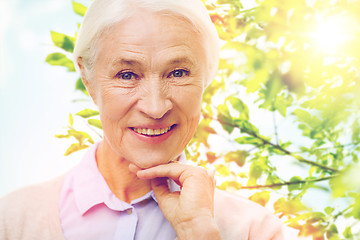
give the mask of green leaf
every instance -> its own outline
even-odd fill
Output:
[[[72,3],[73,7],[73,11],[77,14],[81,16],[84,16],[87,10],[87,8],[83,5],[74,1]]]
[[[88,148],[90,146],[86,145],[82,145],[79,143],[73,143],[66,151],[64,155],[67,156],[74,152],[84,149]]]
[[[72,61],[66,57],[67,56],[61,53],[53,53],[48,55],[45,61],[51,65],[56,66],[62,66],[68,68],[68,71],[73,72],[75,71],[75,67],[74,66],[73,61]]]
[[[269,80],[270,81],[267,81],[264,88],[259,92],[260,98],[262,98],[265,100],[264,101],[259,107],[266,109],[269,109],[270,111],[274,111],[274,105],[275,101],[278,97],[278,95],[283,87],[279,78],[276,74],[272,74]]]
[[[75,114],[83,118],[87,118],[99,115],[99,111],[94,110],[90,109],[85,109]]]
[[[268,191],[264,191],[260,192],[257,192],[248,198],[251,200],[265,207],[268,202],[270,199],[270,192]]]
[[[327,215],[330,215],[334,210],[334,208],[328,206],[328,208],[327,206],[324,210]]]
[[[255,134],[255,135],[259,134],[259,130],[253,124],[248,121],[245,120],[235,119],[235,124],[240,128],[240,132],[244,133]]]
[[[241,189],[241,184],[235,181],[225,181],[219,186],[216,187],[221,190],[225,190],[225,191],[229,189],[227,188],[231,188],[237,190]]]
[[[266,184],[269,185],[277,184],[282,183],[281,179],[277,176],[272,174],[269,174],[266,180]],[[281,184],[280,186],[275,186],[271,188],[274,190],[278,190],[282,188]]]
[[[305,123],[312,128],[315,128],[322,124],[321,123],[321,122],[317,117],[313,116],[307,111],[301,109],[297,109],[292,113],[295,115],[299,118],[299,120]]]
[[[245,137],[240,137],[235,139],[236,142],[240,144],[250,144],[252,145],[259,146],[263,145],[263,141],[261,139],[250,136],[243,136]]]
[[[69,125],[72,126],[73,126],[73,118],[72,114],[69,114]]]
[[[91,137],[90,135],[85,132],[75,130],[71,129],[69,131],[68,129],[68,134],[71,136],[75,137],[79,142],[82,145],[86,139],[87,140],[89,140],[87,141],[93,144],[94,142]]]
[[[236,97],[232,96],[228,97],[227,100],[231,103],[232,107],[240,113],[239,119],[249,121],[249,110],[247,106],[243,101]]]
[[[58,138],[70,138],[70,135],[59,134],[55,134],[55,137]]]
[[[246,158],[250,154],[246,151],[238,150],[239,151],[229,152],[225,155],[225,162],[235,162],[238,166],[242,167],[245,164]]]
[[[85,95],[89,96],[89,95],[85,86],[83,83],[82,79],[81,78],[77,78],[79,79],[76,81],[75,89],[80,91],[84,93]]]
[[[263,170],[262,163],[261,165],[258,161],[254,161],[251,165],[250,167],[250,171],[249,174],[250,178],[255,179],[257,179],[261,177]]]
[[[338,234],[338,230],[335,224],[331,224],[329,228],[326,232],[326,235],[329,240],[339,240]]]
[[[247,174],[243,172],[241,172],[237,174],[240,178],[248,178]]]
[[[100,129],[102,129],[102,124],[100,120],[96,119],[88,119],[88,124],[89,124]]]
[[[289,95],[286,97],[285,98],[285,94],[281,94],[275,98],[274,106],[279,112],[282,116],[286,117],[287,109],[288,107],[292,105],[292,103],[293,99],[292,99],[291,95]]]
[[[208,135],[209,134],[216,134],[216,131],[211,127],[209,125],[211,121],[209,119],[205,119],[205,118],[199,123],[198,127],[198,131],[203,133],[204,134],[205,132],[207,137]]]
[[[355,120],[352,126],[352,132],[353,130],[352,137],[352,142],[356,143],[360,142],[360,126],[358,120]]]
[[[217,118],[221,125],[222,125],[223,129],[230,133],[232,132],[234,128],[232,125],[232,118],[229,111],[228,106],[227,108],[226,104],[221,104],[223,105],[219,105],[217,109],[218,111]]]
[[[228,176],[230,175],[230,171],[228,167],[222,164],[219,164],[214,166],[215,167],[217,172],[223,176]]]
[[[302,211],[307,209],[301,202],[299,199],[293,199],[286,201],[285,198],[279,198],[273,205],[276,214],[277,213],[282,213],[286,215],[293,215],[298,213]]]
[[[56,31],[51,31],[51,37],[54,44],[56,46],[63,49],[64,50],[72,53],[74,49],[75,41],[75,39],[74,38],[61,33],[55,32]]]
[[[354,163],[358,163],[359,161],[358,155],[356,153],[352,152],[351,154],[352,156],[352,160]]]
[[[288,191],[290,191],[290,192],[294,190],[301,190],[302,188],[303,183],[302,185],[301,183],[295,184],[296,183],[288,185]],[[302,180],[302,178],[298,176],[295,176],[291,178],[290,181],[291,182],[297,182]]]
[[[351,214],[355,219],[360,220],[360,197],[357,197],[355,200],[355,205],[354,203],[353,208]]]
[[[343,233],[343,236],[347,239],[352,239],[353,237],[352,230],[350,226],[349,226],[347,227],[346,227]]]

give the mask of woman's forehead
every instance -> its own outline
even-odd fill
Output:
[[[143,10],[136,15],[114,24],[108,28],[108,30],[103,34],[101,38],[106,39],[112,41],[114,36],[127,40],[130,40],[135,43],[139,40],[143,44],[147,43],[150,45],[152,44],[151,40],[160,41],[165,41],[169,38],[173,38],[174,40],[179,40],[190,36],[193,38],[197,38],[201,36],[194,26],[190,21],[183,17],[168,13],[167,14],[161,13],[153,13]],[[148,41],[142,41],[144,37]],[[168,34],[175,32],[175,35]],[[175,36],[178,38],[174,38]]]
[[[139,16],[135,16],[113,25],[102,35],[97,45],[97,51],[103,58],[108,59],[114,62],[134,63],[143,61],[149,55],[158,55],[166,58],[166,61],[173,62],[197,62],[199,57],[205,54],[200,34],[194,28],[192,24],[180,17],[167,15],[159,15],[152,13],[144,12]]]

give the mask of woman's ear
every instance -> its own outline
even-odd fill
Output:
[[[81,73],[81,77],[82,81],[86,88],[89,94],[93,100],[96,105],[97,105],[96,96],[94,89],[94,85],[93,81],[89,81],[88,77],[90,77],[85,73],[87,72],[85,69],[82,58],[78,56],[77,63]]]

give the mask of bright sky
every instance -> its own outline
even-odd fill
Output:
[[[56,139],[53,134],[65,132],[64,126],[67,122],[68,112],[77,110],[71,102],[74,98],[74,79],[78,78],[76,74],[66,72],[63,68],[50,66],[45,61],[46,56],[56,50],[52,45],[50,34],[51,30],[70,34],[74,33],[81,18],[72,12],[71,0],[34,0],[30,1],[22,0],[0,0],[0,7],[0,140],[0,197],[13,190],[25,185],[46,180],[63,173],[77,163],[83,153],[65,158],[63,154],[69,144],[69,141]]]

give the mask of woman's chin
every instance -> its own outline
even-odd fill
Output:
[[[146,169],[154,167],[159,165],[166,164],[170,162],[170,160],[168,161],[163,161],[165,160],[161,161],[162,160],[156,161],[157,160],[153,161],[146,161],[146,162],[142,160],[138,161],[135,161],[131,162],[134,164],[138,167],[142,169]]]

